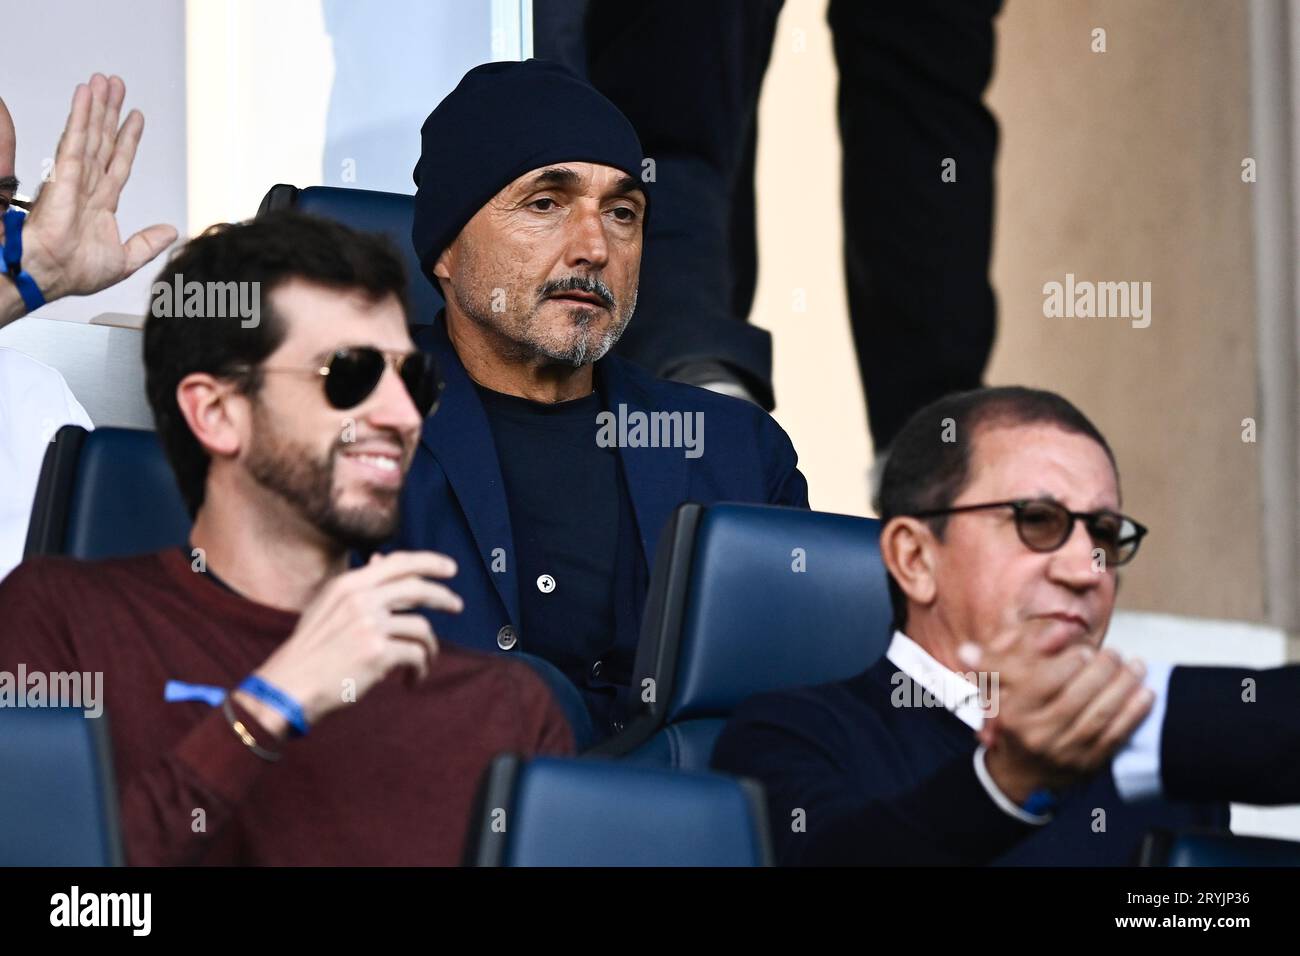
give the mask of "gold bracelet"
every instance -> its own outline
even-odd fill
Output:
[[[255,738],[248,730],[246,726],[235,714],[231,703],[231,695],[228,694],[223,701],[222,706],[223,713],[232,728],[243,744],[259,757],[269,762],[276,762],[281,759],[282,754],[268,750],[259,746]]]

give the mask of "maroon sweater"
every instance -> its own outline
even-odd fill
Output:
[[[492,757],[500,752],[570,754],[574,745],[569,725],[541,679],[526,664],[472,652],[444,643],[426,681],[409,687],[405,669],[391,674],[357,701],[322,718],[306,737],[286,740],[279,763],[265,761],[246,748],[218,708],[199,702],[164,702],[162,689],[168,680],[230,688],[256,669],[295,628],[297,615],[247,601],[191,568],[181,551],[174,550],[134,558],[93,562],[48,557],[23,563],[0,584],[0,670],[103,671],[103,701],[111,732],[127,859],[131,864],[380,865],[453,865],[460,862],[477,783]],[[236,704],[236,711],[263,746],[273,738]]]

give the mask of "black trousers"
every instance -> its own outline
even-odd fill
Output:
[[[884,449],[912,412],[949,391],[978,387],[992,348],[996,307],[989,279],[997,125],[981,101],[992,72],[995,18],[1002,0],[830,0],[829,17],[840,78],[837,106],[843,154],[844,261],[852,328],[874,444]],[[783,0],[663,0],[642,4],[616,0],[535,0],[536,55],[562,60],[587,77],[628,115],[655,170],[637,313],[618,349],[661,376],[694,359],[718,359],[734,369],[769,409],[773,406],[770,335],[747,323],[757,281],[754,169],[758,100]]]

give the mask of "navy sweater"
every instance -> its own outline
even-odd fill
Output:
[[[998,808],[975,776],[973,757],[978,743],[969,727],[942,707],[894,707],[890,695],[905,692],[905,700],[914,700],[913,687],[890,683],[897,668],[884,657],[865,672],[844,682],[758,696],[739,708],[718,741],[712,759],[714,768],[761,781],[767,790],[773,841],[781,865],[876,864],[1132,865],[1144,834],[1152,828],[1228,827],[1226,804],[1177,804],[1159,800],[1127,805],[1118,797],[1109,768],[1066,794],[1052,821],[1041,828],[1020,822]]]

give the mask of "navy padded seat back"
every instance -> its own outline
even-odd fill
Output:
[[[185,545],[192,524],[169,464],[154,431],[102,427],[89,432],[77,426],[63,426],[46,454],[35,497],[25,556],[45,554],[65,555],[88,560],[131,556]]]
[[[1300,842],[1288,840],[1236,835],[1217,831],[1186,831],[1176,832],[1157,830],[1145,836],[1139,859],[1141,866],[1191,867],[1300,867]]]
[[[471,828],[467,861],[478,865],[533,866],[763,866],[772,863],[764,803],[759,785],[711,773],[685,773],[618,762],[587,759],[538,758],[525,763],[507,754],[494,761],[482,787],[477,817]]]
[[[358,230],[380,233],[388,237],[403,260],[408,275],[409,325],[428,326],[443,306],[443,298],[433,283],[422,274],[411,238],[414,196],[379,191],[320,186],[298,188],[287,185],[276,185],[268,192],[259,209],[259,215],[271,210],[291,207],[308,214],[330,219]]]
[[[17,708],[0,708],[0,831],[0,866],[121,866],[122,856],[106,717],[87,718],[79,708]]]
[[[668,722],[727,714],[753,694],[847,678],[866,669],[887,649],[891,616],[885,573],[879,557],[879,523],[873,519],[757,505],[725,504],[706,509],[698,527],[675,682],[667,714]],[[793,570],[800,559],[805,570]]]
[[[662,537],[648,596],[645,621],[634,674],[635,690],[642,690],[645,677],[653,678],[658,700],[648,705],[623,734],[595,750],[641,762],[688,768],[706,768],[715,740],[735,706],[755,694],[843,679],[861,672],[882,655],[889,644],[891,615],[886,575],[879,556],[879,521],[872,519],[753,504],[681,505]]]
[[[696,718],[668,724],[656,732],[650,739],[627,755],[625,761],[652,766],[691,769],[703,769],[708,767],[717,741],[726,723],[726,718]]]

